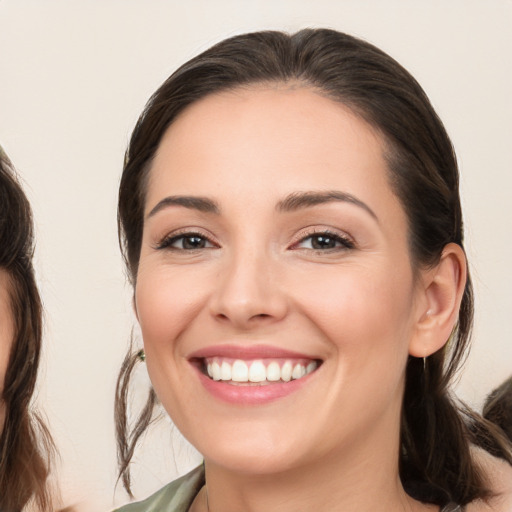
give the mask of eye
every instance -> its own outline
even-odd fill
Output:
[[[349,239],[338,234],[327,232],[318,232],[309,235],[303,238],[291,248],[296,249],[309,249],[319,251],[325,250],[348,249],[354,248],[354,243]]]
[[[197,250],[216,247],[215,245],[206,237],[198,233],[183,233],[181,234],[164,238],[157,246],[157,249],[165,249],[184,250],[188,251],[193,250]]]

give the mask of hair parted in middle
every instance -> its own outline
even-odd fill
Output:
[[[272,31],[258,32],[235,36],[219,43],[187,62],[168,78],[149,100],[134,129],[126,155],[119,193],[118,222],[121,247],[132,285],[137,287],[137,274],[142,241],[146,187],[153,157],[166,130],[188,106],[209,95],[224,91],[264,84],[287,84],[307,88],[342,104],[373,127],[382,139],[391,187],[401,202],[408,219],[410,256],[414,269],[433,266],[439,261],[444,247],[453,242],[463,247],[463,231],[457,162],[451,142],[443,125],[418,82],[391,57],[371,44],[355,37],[329,29],[305,29],[294,34]],[[469,344],[473,315],[472,285],[468,275],[457,325],[447,345],[427,359],[425,369],[422,359],[408,357],[401,423],[400,474],[405,490],[416,499],[443,505],[451,501],[463,504],[488,495],[486,483],[470,453],[470,441],[494,447],[495,452],[512,463],[510,445],[495,426],[453,400],[449,390],[450,383],[465,357]],[[130,348],[120,373],[116,395],[118,454],[121,476],[126,489],[130,493],[129,465],[136,443],[151,420],[155,397],[153,389],[132,433],[128,434],[127,405],[130,378],[137,356]]]

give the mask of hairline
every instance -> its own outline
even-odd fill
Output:
[[[419,259],[414,248],[412,222],[404,201],[401,197],[397,179],[398,173],[392,169],[397,164],[396,155],[400,150],[374,119],[368,111],[349,98],[342,94],[338,94],[309,80],[299,77],[292,77],[288,79],[279,78],[250,81],[222,86],[189,102],[179,111],[161,133],[154,151],[144,164],[142,168],[139,188],[141,213],[141,227],[139,253],[137,259],[137,267],[129,270],[133,275],[133,283],[136,284],[142,243],[142,233],[146,219],[144,213],[146,206],[147,192],[153,163],[163,139],[170,128],[194,105],[208,98],[240,91],[248,92],[260,89],[266,89],[292,91],[302,89],[308,90],[339,105],[360,120],[364,122],[377,138],[381,145],[382,156],[386,166],[387,180],[392,192],[398,200],[407,220],[407,238],[409,253],[409,258],[414,277],[418,280],[420,270],[426,266]]]

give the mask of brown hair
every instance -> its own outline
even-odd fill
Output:
[[[485,401],[483,409],[483,415],[485,418],[501,428],[510,440],[512,443],[512,377],[510,377],[489,394]]]
[[[485,401],[483,413],[484,417],[496,424],[504,431],[508,438],[512,441],[512,377],[509,377],[506,381],[491,392]]]
[[[54,445],[48,430],[41,418],[31,407],[31,399],[34,392],[40,356],[42,336],[42,308],[32,266],[33,244],[33,226],[30,205],[22,190],[10,161],[0,147],[0,267],[6,271],[10,280],[9,292],[11,309],[14,321],[14,336],[1,399],[6,410],[5,421],[0,438],[0,510],[7,512],[20,512],[28,502],[33,501],[41,511],[52,511],[52,500],[47,484],[51,460],[54,452]]]
[[[347,106],[378,130],[385,142],[390,181],[408,216],[411,259],[416,267],[436,265],[446,244],[453,242],[463,246],[463,228],[458,183],[458,167],[450,139],[423,90],[413,77],[392,58],[371,44],[351,36],[328,29],[306,29],[291,35],[279,32],[259,32],[236,36],[219,43],[180,67],[151,97],[134,129],[127,152],[120,186],[118,215],[120,243],[132,284],[136,285],[142,236],[146,181],[155,152],[165,131],[182,111],[197,100],[213,93],[258,83],[295,82],[314,89]],[[400,475],[405,489],[414,498],[443,505],[451,501],[463,504],[488,495],[484,479],[471,458],[469,442],[485,440],[501,447],[500,455],[512,463],[509,446],[495,441],[501,434],[478,416],[454,402],[449,391],[450,382],[463,361],[468,348],[473,316],[472,284],[468,276],[456,327],[447,346],[427,359],[425,368],[422,360],[412,357],[408,359],[401,423]],[[122,455],[134,453],[126,446],[136,443],[139,435],[127,440],[126,435],[118,438],[120,469],[126,484],[129,459]],[[119,388],[125,389],[130,376],[128,355],[119,378]],[[151,417],[147,413],[139,418],[138,429],[147,425]],[[478,425],[480,436],[475,436],[466,424]],[[117,393],[118,405],[127,399],[127,393]]]

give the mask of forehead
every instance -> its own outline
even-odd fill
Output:
[[[246,151],[258,145],[260,150],[293,149],[296,155],[331,149],[340,149],[344,139],[351,139],[352,144],[356,142],[362,156],[381,156],[383,144],[380,134],[344,104],[329,98],[318,90],[303,86],[278,84],[254,85],[209,95],[190,105],[175,119],[162,138],[156,156],[171,156],[165,149],[179,150],[181,145],[194,143],[199,150],[201,145],[212,154],[231,149],[242,148]],[[302,145],[306,137],[309,144]],[[330,131],[333,136],[326,136]]]
[[[370,196],[377,191],[374,201],[385,199],[397,201],[388,181],[388,170],[384,155],[384,144],[382,138],[370,125],[344,105],[310,88],[276,84],[272,86],[262,85],[214,94],[195,102],[180,115],[164,134],[150,169],[146,205],[146,213],[163,193],[182,194],[224,194],[229,187],[230,201],[238,190],[241,194],[250,186],[254,198],[257,193],[282,195],[296,191],[341,189],[345,192]]]

